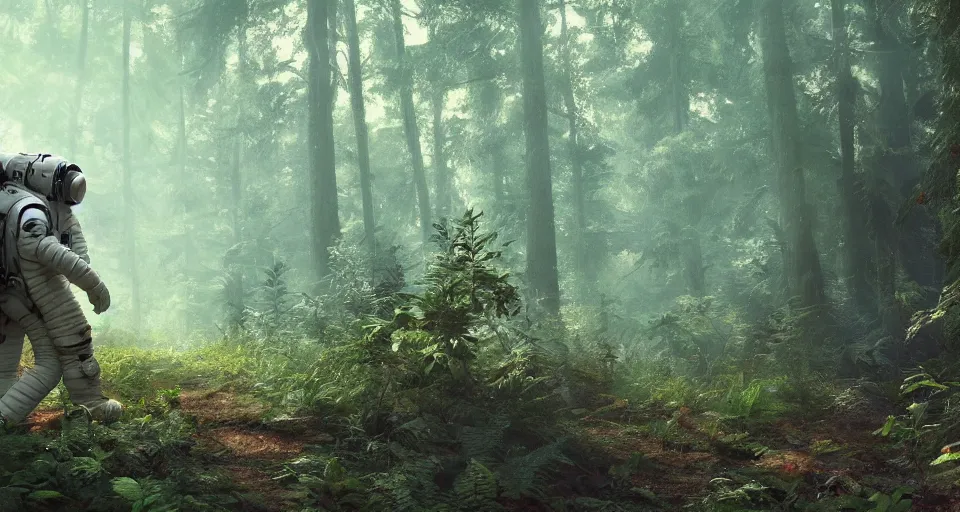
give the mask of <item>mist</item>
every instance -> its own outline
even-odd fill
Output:
[[[130,424],[193,422],[177,435],[195,445],[162,460],[182,470],[203,462],[260,500],[245,497],[209,510],[293,510],[562,510],[587,510],[601,501],[608,510],[725,510],[725,503],[791,510],[831,509],[838,495],[943,508],[956,490],[955,443],[958,338],[958,127],[956,6],[947,0],[715,1],[486,0],[7,0],[0,3],[0,153],[53,153],[79,165],[87,181],[86,198],[73,209],[86,235],[92,266],[110,289],[112,307],[100,315],[77,290],[103,370],[105,394],[124,402],[122,427],[95,424],[125,439],[147,439]],[[110,466],[99,477],[105,482],[148,475],[169,483],[162,502],[188,509],[203,493],[155,469]],[[39,483],[77,503],[138,503],[120,490],[90,495]],[[261,488],[287,462],[312,458],[309,465]],[[42,402],[31,421],[58,410],[61,389]],[[60,423],[23,436],[67,435]],[[227,445],[226,462],[204,443]],[[105,446],[91,437],[77,454]],[[253,456],[260,430],[270,437]],[[836,453],[858,463],[850,470]]]

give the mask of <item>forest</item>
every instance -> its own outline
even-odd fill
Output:
[[[857,511],[960,510],[960,2],[942,0],[4,0],[0,2],[0,151],[57,154],[81,166],[90,188],[75,210],[89,245],[91,265],[109,287],[113,305],[99,316],[83,299],[107,395],[124,403],[122,419],[105,425],[78,412],[62,383],[27,418],[0,436],[0,511]],[[35,362],[28,342],[20,368]]]

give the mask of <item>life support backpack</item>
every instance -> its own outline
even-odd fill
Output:
[[[17,281],[22,279],[20,261],[17,244],[20,232],[20,226],[24,212],[33,209],[38,209],[47,217],[48,234],[53,234],[51,230],[51,213],[45,201],[28,190],[9,182],[0,185],[0,235],[2,239],[0,243],[0,284],[14,284],[10,281]]]

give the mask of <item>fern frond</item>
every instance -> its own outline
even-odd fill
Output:
[[[503,495],[510,498],[517,499],[528,496],[533,497],[543,497],[544,478],[549,471],[558,464],[572,465],[574,463],[568,459],[563,452],[564,438],[555,442],[537,449],[525,455],[507,461],[498,471],[499,479],[503,484]]]
[[[497,480],[496,475],[482,464],[472,459],[465,470],[459,475],[455,483],[454,488],[461,510],[482,511],[497,510],[501,508],[495,500],[498,494]]]
[[[459,438],[465,457],[481,462],[488,463],[496,458],[497,451],[503,447],[504,434],[511,422],[505,415],[499,414],[492,418],[491,422],[482,426],[467,426],[462,429]]]

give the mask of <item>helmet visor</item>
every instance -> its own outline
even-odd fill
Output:
[[[69,171],[64,179],[63,192],[64,190],[64,202],[68,204],[78,204],[82,202],[86,192],[86,183],[84,175],[80,172],[74,171]]]

